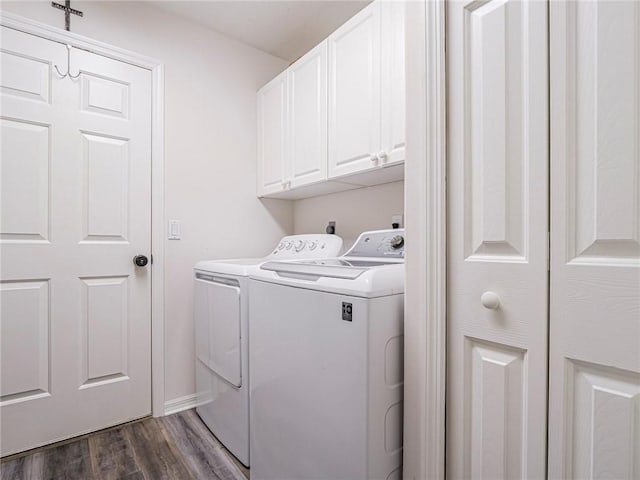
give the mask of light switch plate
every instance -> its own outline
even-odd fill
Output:
[[[168,239],[171,240],[180,240],[181,238],[181,234],[180,221],[178,220],[169,220],[168,225]]]

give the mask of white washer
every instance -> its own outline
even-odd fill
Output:
[[[250,274],[250,306],[252,314],[250,332],[251,390],[250,405],[252,480],[285,480],[328,479],[334,480],[401,479],[402,469],[403,364],[404,234],[402,230],[364,232],[349,252],[342,257],[325,260],[285,262],[268,261]]]
[[[247,467],[250,463],[249,438],[249,360],[248,335],[249,325],[248,274],[266,260],[279,260],[309,258],[318,258],[341,253],[342,239],[336,235],[312,234],[285,236],[268,257],[261,258],[203,261],[196,264],[195,269],[194,315],[195,327],[197,412],[208,427],[225,446]]]

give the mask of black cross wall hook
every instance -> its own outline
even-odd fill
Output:
[[[79,15],[77,16],[83,17],[83,12],[78,10],[73,9],[70,5],[70,0],[65,0],[65,5],[60,4],[52,1],[51,4],[52,7],[59,9],[65,12],[65,29],[70,32],[70,14]]]

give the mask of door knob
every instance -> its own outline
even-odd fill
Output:
[[[386,152],[384,151],[380,151],[377,156],[379,160],[383,162],[383,163],[387,161],[388,156]]]
[[[145,267],[148,263],[148,258],[144,255],[137,255],[133,257],[133,262],[136,266],[141,267]]]
[[[488,309],[494,309],[494,310],[499,308],[501,304],[500,297],[496,293],[491,291],[487,291],[482,294],[481,298],[481,302],[484,307]]]

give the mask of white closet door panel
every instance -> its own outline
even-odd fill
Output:
[[[2,277],[0,281],[2,324],[1,440],[2,456],[148,415],[151,411],[150,330],[150,268],[138,269],[131,263],[134,254],[150,255],[151,200],[151,72],[75,48],[71,52],[71,73],[80,75],[78,79],[60,78],[53,67],[67,68],[67,46],[2,27],[0,94],[2,99],[1,212]]]
[[[547,163],[548,100],[547,95],[547,7],[545,3],[495,0],[479,2],[452,2],[448,3],[449,127],[449,184],[448,285],[447,472],[449,478],[483,478],[487,479],[544,478],[546,467],[547,335]],[[485,295],[492,291],[500,300],[495,310]]]
[[[381,117],[382,141],[381,148],[387,155],[379,160],[382,166],[403,162],[405,158],[405,145],[406,141],[405,128],[406,95],[405,78],[405,14],[406,6],[404,1],[386,2],[381,3],[382,15],[382,25],[381,44],[382,54],[381,73],[382,77],[381,84]]]
[[[324,41],[300,59],[288,69],[289,95],[289,155],[291,187],[295,187],[326,180],[327,176],[327,42]]]
[[[287,162],[287,131],[288,127],[287,116],[287,72],[284,72],[260,89],[258,93],[258,158],[257,175],[258,183],[257,187],[258,195],[263,195],[280,191],[284,189],[287,176],[286,168]]]
[[[550,333],[549,478],[638,478],[640,473],[640,302],[640,4],[636,2],[553,2],[550,9],[551,31],[551,230],[552,236]]]
[[[376,157],[380,149],[380,35],[381,25],[380,2],[374,2],[357,14],[332,34],[328,39],[329,55],[329,105],[328,144],[329,157],[328,176],[332,178],[373,168],[379,165]]]

